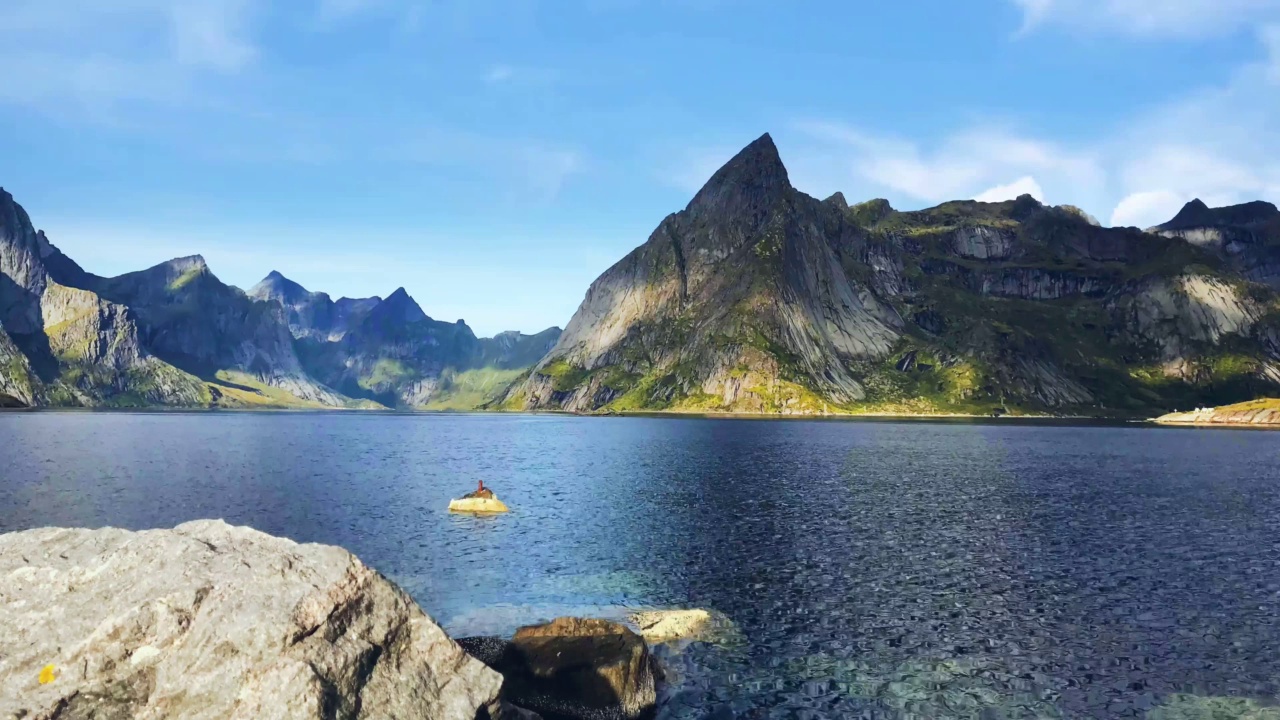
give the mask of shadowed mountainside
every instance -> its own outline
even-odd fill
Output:
[[[553,350],[501,399],[502,407],[583,411],[725,411],[779,413],[1028,413],[1132,415],[1195,404],[1236,401],[1275,391],[1280,383],[1280,319],[1274,290],[1249,278],[1267,279],[1264,260],[1245,260],[1231,246],[1189,241],[1185,229],[1209,222],[1257,238],[1276,210],[1265,202],[1219,211],[1155,232],[1103,227],[1074,207],[1047,207],[1029,196],[1001,203],[951,202],[924,211],[898,212],[882,199],[850,206],[839,193],[822,202],[793,189],[772,139],[767,134],[743,149],[711,178],[683,211],[666,217],[646,242],[598,277]]]
[[[560,331],[556,327],[533,336],[506,332],[494,338],[477,338],[463,322],[441,323],[430,319],[401,288],[387,298],[330,300],[325,293],[311,293],[274,271],[248,294],[217,279],[200,256],[179,258],[136,272],[106,279],[86,272],[49,242],[9,193],[0,190],[0,402],[3,406],[378,407],[473,409],[489,400],[552,347]]]

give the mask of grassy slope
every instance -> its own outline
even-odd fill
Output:
[[[421,409],[429,410],[478,410],[485,406],[519,378],[524,376],[525,370],[505,370],[490,367],[470,370],[459,373],[447,369],[440,379],[440,385],[432,400]]]

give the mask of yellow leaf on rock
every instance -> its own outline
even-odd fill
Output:
[[[52,663],[44,667],[40,672],[38,680],[41,685],[52,683],[56,679],[55,672],[55,667]]]

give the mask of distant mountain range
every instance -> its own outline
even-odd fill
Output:
[[[772,140],[767,134],[745,148],[713,176],[683,211],[667,217],[648,240],[596,279],[553,350],[494,404],[506,408],[620,412],[642,410],[773,413],[1042,413],[1128,416],[1240,400],[1280,391],[1280,210],[1265,202],[1212,210],[1195,200],[1167,224],[1147,230],[1102,227],[1076,207],[1047,207],[1028,195],[1001,203],[951,202],[923,211],[899,212],[882,199],[849,206],[840,193],[821,202],[794,189]]]
[[[0,190],[0,404],[87,406],[275,406],[562,410],[578,412],[683,411],[690,412],[976,414],[1029,413],[1138,416],[1280,394],[1280,210],[1265,201],[1214,209],[1194,200],[1169,222],[1147,230],[1103,227],[1076,207],[1044,205],[1027,195],[1002,203],[950,202],[928,210],[901,212],[882,199],[850,206],[839,193],[821,201],[795,190],[770,136],[764,135],[719,169],[683,211],[668,216],[645,242],[595,280],[566,329],[478,338],[464,323],[432,320],[402,288],[383,298],[348,299],[310,291],[274,271],[247,293],[221,283],[197,256],[114,278],[91,276],[50,244],[8,194]]]
[[[90,274],[53,246],[9,194],[0,189],[0,406],[361,407],[471,409],[488,400],[543,356],[559,337],[558,327],[531,336],[513,332],[479,339],[463,321],[449,323],[432,320],[402,288],[383,298],[331,300],[325,293],[312,293],[274,271],[248,293],[222,283],[199,256],[180,258],[140,271],[108,279]]]

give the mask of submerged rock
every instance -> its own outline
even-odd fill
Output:
[[[631,615],[628,619],[638,627],[640,635],[649,643],[660,643],[686,639],[695,639],[703,636],[711,629],[712,614],[702,608],[689,610],[666,610],[638,612]]]
[[[130,531],[44,528],[0,536],[0,717],[53,718],[350,718],[437,718],[445,720],[510,716],[498,703],[502,677],[462,651],[404,592],[342,548],[294,542],[218,521],[196,521],[168,530]]]
[[[643,639],[625,626],[605,620],[564,617],[545,624],[520,628],[511,641],[495,638],[464,638],[458,642],[471,654],[505,676],[503,698],[514,705],[536,711],[548,719],[595,720],[606,718],[634,719],[649,716],[656,707],[657,666]]]

